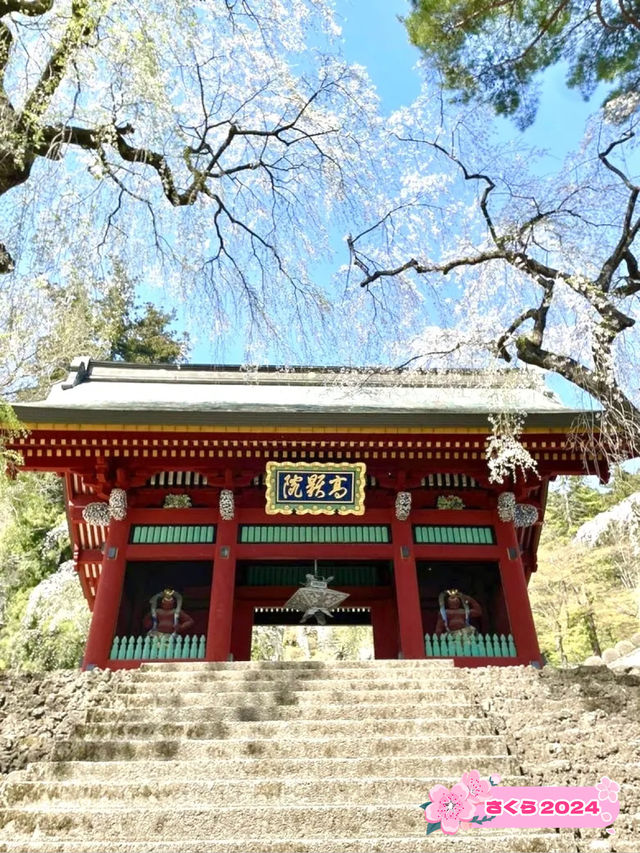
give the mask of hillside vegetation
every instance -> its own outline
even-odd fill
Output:
[[[539,567],[530,584],[531,600],[542,650],[549,662],[558,665],[577,663],[592,655],[600,655],[604,650],[640,631],[640,493],[636,504],[630,497],[640,491],[640,474],[630,474],[619,468],[607,489],[594,488],[583,478],[561,477],[549,495],[539,555]],[[614,507],[623,511],[611,512]]]

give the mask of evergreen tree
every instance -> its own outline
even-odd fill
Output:
[[[637,90],[640,79],[640,20],[628,2],[603,2],[595,4],[589,0],[412,0],[413,12],[405,20],[411,41],[422,49],[428,60],[434,63],[445,86],[461,101],[488,102],[499,115],[514,116],[519,126],[524,129],[534,121],[538,102],[537,74],[562,60],[568,64],[567,86],[578,89],[584,98],[589,98],[599,83],[609,84],[609,99],[620,96],[614,116],[625,117],[638,106]]]
[[[604,492],[589,485],[584,477],[560,477],[554,487],[549,492],[545,514],[544,534],[545,540],[557,538],[563,540],[570,538],[583,523],[606,509],[606,502]]]

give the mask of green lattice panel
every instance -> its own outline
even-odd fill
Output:
[[[240,543],[255,544],[388,544],[391,540],[389,527],[385,525],[240,525],[239,538]]]
[[[495,545],[494,529],[490,526],[451,526],[429,525],[414,525],[414,540],[416,544],[478,545]]]
[[[131,531],[130,544],[207,544],[215,542],[215,525],[134,525]]]
[[[286,565],[250,565],[246,567],[246,574],[243,581],[243,585],[252,586],[297,586],[304,584],[306,573],[310,571],[308,566]],[[377,586],[389,583],[381,575],[376,565],[357,565],[331,566],[330,573],[334,579],[330,586]]]

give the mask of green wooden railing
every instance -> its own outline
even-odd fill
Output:
[[[110,660],[157,660],[180,659],[204,659],[206,639],[204,635],[196,636],[176,636],[165,635],[160,637],[138,636],[115,637],[112,646],[110,656]]]
[[[502,658],[507,657],[511,658],[516,657],[516,649],[514,640],[512,635],[495,634],[490,635],[477,634],[471,637],[464,638],[441,635],[425,635],[425,651],[427,657],[491,657]]]

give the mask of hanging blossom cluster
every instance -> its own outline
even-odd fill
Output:
[[[491,435],[487,438],[486,451],[486,457],[490,475],[489,480],[493,483],[502,483],[508,478],[515,478],[519,472],[526,477],[527,472],[537,473],[537,463],[520,441],[525,417],[519,413],[502,413],[497,415],[491,415],[488,419],[492,429]]]

